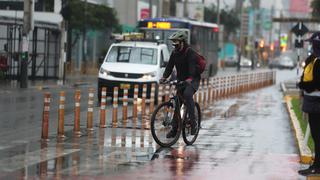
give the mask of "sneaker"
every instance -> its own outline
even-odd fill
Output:
[[[172,138],[176,136],[177,132],[177,130],[171,129],[170,131],[166,136],[166,138]]]
[[[299,174],[305,176],[311,175],[315,175],[319,174],[320,176],[320,168],[317,168],[313,166],[310,166],[309,168],[301,170],[298,171]]]

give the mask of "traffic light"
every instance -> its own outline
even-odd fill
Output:
[[[304,43],[303,40],[300,39],[300,42],[299,39],[295,39],[295,48],[303,48]]]
[[[287,34],[282,34],[280,38],[280,48],[282,51],[286,51],[287,47],[287,44],[288,38]]]
[[[260,40],[259,46],[260,48],[264,48],[264,40],[262,40],[264,39]]]
[[[273,51],[274,51],[274,44],[272,44],[274,43],[270,44],[270,50]]]

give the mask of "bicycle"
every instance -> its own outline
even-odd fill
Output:
[[[160,146],[165,147],[169,147],[176,143],[180,137],[181,131],[184,142],[188,145],[192,145],[195,141],[197,139],[200,127],[201,121],[201,113],[199,104],[195,101],[195,119],[197,123],[196,129],[196,133],[193,135],[191,135],[191,125],[183,98],[180,92],[185,86],[184,82],[170,81],[163,83],[166,84],[175,85],[175,91],[171,92],[171,96],[168,101],[161,103],[154,111],[151,117],[151,132],[154,139]],[[166,138],[166,134],[173,128],[172,125],[173,118],[177,118],[177,132],[174,138]]]

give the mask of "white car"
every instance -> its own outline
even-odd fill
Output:
[[[241,55],[240,66],[243,67],[251,67],[252,65],[252,61],[249,59],[242,56]]]
[[[120,88],[119,91],[121,97],[123,87],[129,89],[129,96],[133,96],[134,85],[137,84],[139,85],[139,94],[141,95],[142,84],[147,84],[148,88],[147,94],[149,94],[151,87],[150,89],[152,83],[158,83],[160,78],[161,78],[170,55],[166,44],[157,42],[135,41],[124,41],[112,44],[109,49],[100,68],[98,78],[98,97],[100,101],[101,95],[101,91],[102,87],[107,87],[107,96],[112,96],[113,92],[113,88],[116,86]]]

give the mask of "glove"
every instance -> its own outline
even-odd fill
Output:
[[[160,77],[159,83],[165,83],[166,79],[167,78],[162,77],[161,79]]]

